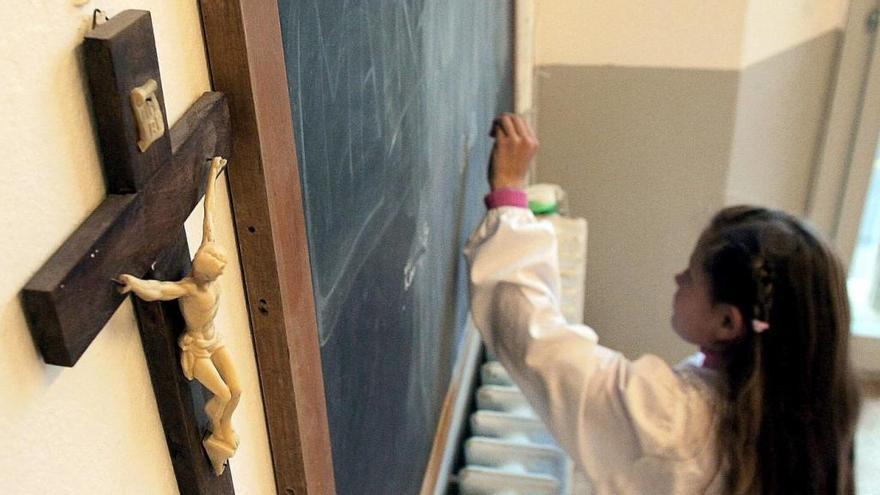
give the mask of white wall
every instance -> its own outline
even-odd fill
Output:
[[[727,69],[739,67],[742,47],[742,36],[747,0],[671,0],[659,2],[654,0],[541,0],[537,3],[537,44],[536,53],[538,65],[607,65]]]
[[[515,0],[515,26],[514,30],[515,40],[514,53],[515,57],[514,64],[514,112],[527,116],[534,123],[535,71],[535,0]]]
[[[823,33],[843,26],[850,0],[674,0],[663,2],[644,0],[545,0],[537,3],[537,65],[614,65],[656,67],[734,69],[757,62]]]
[[[107,8],[111,15],[130,7],[152,11],[169,122],[174,122],[209,85],[197,3],[172,0],[122,0],[74,7],[74,1],[34,0],[0,16],[0,68],[6,76],[0,91],[0,147],[5,151],[0,184],[0,226],[5,234],[0,241],[0,433],[0,492],[7,494],[176,494],[177,490],[131,305],[124,303],[74,368],[47,367],[34,346],[21,309],[18,292],[30,277],[100,202],[105,194],[80,47],[94,7]],[[231,261],[222,280],[224,296],[217,320],[233,352],[246,392],[233,420],[243,441],[231,464],[237,492],[249,494],[275,493],[260,392],[237,258]],[[218,203],[218,236],[233,257],[236,252],[225,182]],[[200,208],[186,224],[192,247],[201,242]]]
[[[601,338],[631,355],[651,351],[671,360],[685,352],[683,345],[655,336],[649,322],[666,329],[668,309],[662,302],[672,299],[671,267],[687,256],[692,237],[707,219],[707,208],[715,209],[727,201],[750,201],[802,211],[835,52],[836,30],[843,25],[849,0],[674,0],[663,2],[643,0],[543,0],[535,2],[539,137],[543,147],[538,158],[538,180],[564,180],[573,211],[591,222],[585,321],[610,325],[599,329]],[[697,181],[689,185],[712,195],[718,201],[652,188],[640,189],[638,182],[650,179],[662,163],[664,176]],[[639,260],[622,259],[620,249],[609,248],[608,238],[621,246],[662,245],[656,218],[664,218],[663,229],[675,237],[648,260],[643,252],[625,251]],[[689,143],[677,143],[678,133],[667,139],[665,131],[682,132],[692,122],[704,122],[706,135]],[[613,168],[627,165],[651,168],[627,178]],[[628,283],[619,276],[635,264],[638,268]],[[799,47],[793,55],[762,62]],[[613,161],[605,160],[611,146],[617,151]],[[626,228],[610,229],[625,217]]]
[[[572,212],[585,217],[591,226],[584,321],[597,328],[601,342],[634,357],[651,352],[672,362],[695,350],[673,334],[669,322],[674,291],[673,274],[684,265],[696,238],[712,212],[722,205],[747,0],[674,0],[669,2],[580,0],[537,1],[538,122],[542,149],[539,155],[537,177],[543,181],[558,181],[568,190]]]
[[[795,45],[780,53],[744,68],[740,73],[736,114],[736,125],[730,162],[725,202],[729,204],[750,203],[782,209],[798,215],[804,214],[811,180],[819,150],[819,140],[825,121],[840,35],[833,30]]]
[[[797,214],[804,214],[811,180],[819,150],[819,142],[832,88],[835,59],[839,52],[840,30],[844,26],[849,0],[796,0],[782,2],[771,0],[751,0],[746,16],[735,135],[725,203],[754,203],[782,209]]]
[[[839,29],[844,26],[849,0],[750,0],[746,11],[745,30],[743,34],[742,59],[741,66],[749,66],[833,29]]]

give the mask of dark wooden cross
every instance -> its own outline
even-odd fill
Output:
[[[122,13],[86,34],[84,53],[100,142],[108,196],[26,285],[21,296],[31,332],[47,364],[73,367],[124,299],[112,279],[124,273],[160,280],[178,280],[190,271],[191,265],[183,224],[204,193],[211,157],[230,154],[231,132],[228,107],[224,94],[207,92],[182,116],[169,133],[150,12],[129,10]],[[201,443],[208,420],[203,410],[205,392],[197,382],[188,382],[181,372],[177,337],[186,329],[177,302],[149,303],[133,297],[138,324],[173,467],[181,494],[234,494],[229,468],[219,477],[214,475]],[[135,107],[153,119],[139,125],[135,115]],[[149,134],[157,138],[150,144]]]

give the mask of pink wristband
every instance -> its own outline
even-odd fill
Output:
[[[527,208],[528,204],[527,196],[525,191],[521,189],[511,188],[501,188],[491,192],[484,197],[485,204],[488,209],[492,209],[504,206],[509,206]]]

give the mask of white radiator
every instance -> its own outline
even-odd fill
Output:
[[[471,437],[464,441],[464,467],[459,470],[457,477],[459,494],[465,495],[589,495],[590,489],[583,476],[573,471],[573,463],[556,444],[544,425],[537,417],[500,363],[490,357],[481,367],[479,384],[476,393],[476,410],[470,416]],[[540,217],[553,224],[557,234],[562,288],[561,309],[568,321],[582,323],[586,261],[587,227],[585,220],[552,215]]]
[[[534,413],[517,387],[512,383],[501,365],[495,360],[481,365],[481,384],[476,392],[476,411],[470,416],[471,437],[464,442],[465,467],[458,472],[459,492],[464,495],[562,495],[570,493],[572,464],[565,454],[557,447],[548,431]]]

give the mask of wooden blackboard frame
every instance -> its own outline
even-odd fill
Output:
[[[477,329],[469,322],[465,334],[461,352],[458,357],[443,405],[431,452],[420,491],[420,495],[444,495],[449,487],[451,470],[456,459],[465,429],[464,427],[468,416],[473,410],[472,404],[475,390],[476,378],[483,353],[483,346]]]
[[[277,0],[199,0],[213,87],[228,95],[233,129],[233,149],[228,170],[231,200],[266,419],[277,494],[335,494],[335,486],[307,238],[284,59]]]
[[[213,88],[228,95],[233,125],[233,149],[229,174],[231,200],[265,411],[277,494],[335,494],[335,486],[314,299],[301,189],[277,0],[199,0]],[[430,458],[423,480],[422,493],[438,493],[444,487],[467,402],[471,396],[473,378],[482,346],[474,328],[469,327],[444,403]],[[511,26],[514,38],[517,30]]]

